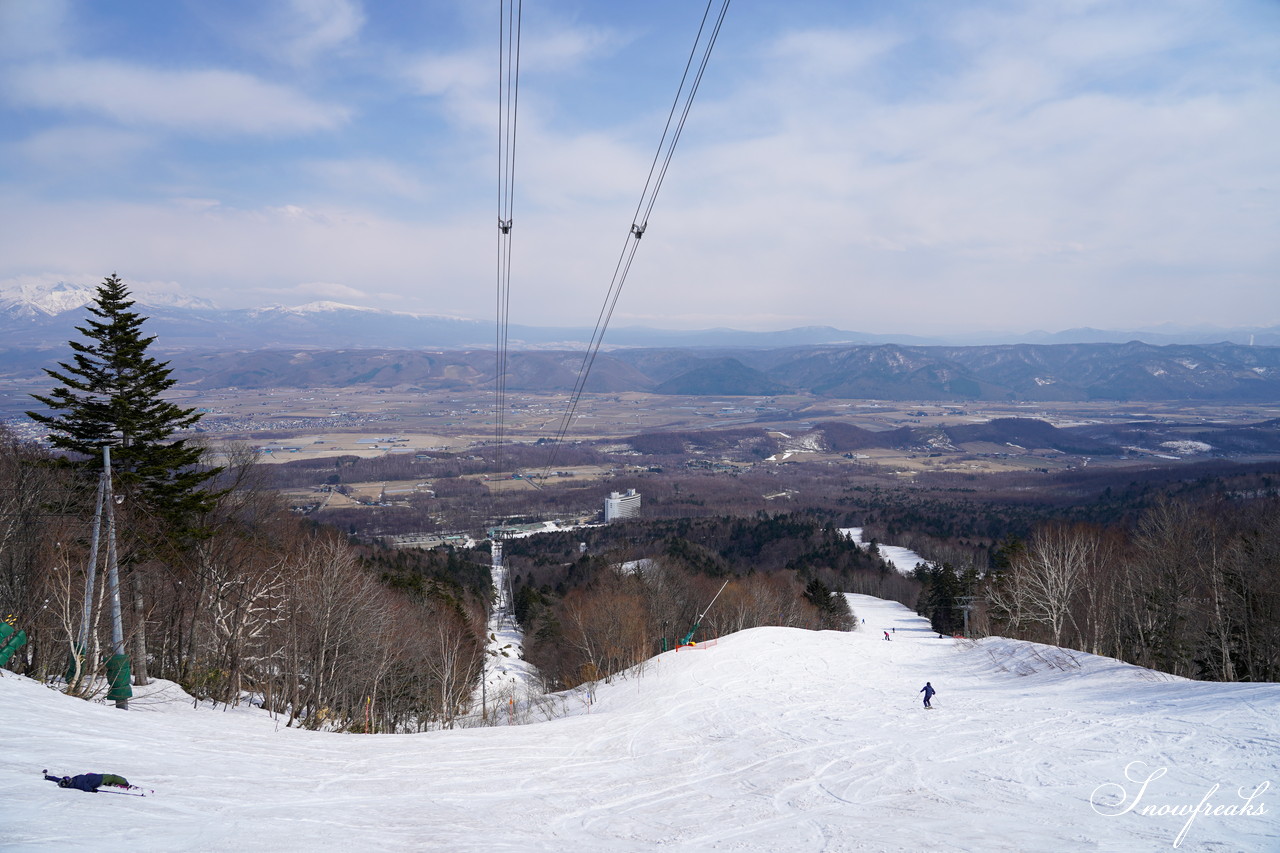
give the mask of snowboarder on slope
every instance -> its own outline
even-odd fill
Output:
[[[890,641],[890,635],[888,631],[884,631],[884,640],[886,641]]]
[[[921,690],[924,694],[924,698],[923,702],[924,708],[931,708],[931,697],[937,692],[928,681],[926,684]]]
[[[81,774],[74,777],[65,776],[61,777],[50,775],[46,769],[43,776],[46,780],[55,782],[62,788],[75,788],[82,791],[96,793],[99,787],[105,785],[126,788],[131,787],[125,778],[114,774],[101,774],[95,773]]]

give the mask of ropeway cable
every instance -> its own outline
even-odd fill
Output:
[[[708,24],[717,0],[708,0],[701,22],[638,204],[595,326],[591,340],[585,353],[565,412],[552,445],[552,453],[544,474],[553,467],[563,440],[570,427],[591,370],[598,353],[641,239],[647,229],[649,219],[706,68],[731,0],[719,0],[719,8],[708,33]],[[701,55],[691,80],[689,75],[701,48]]]
[[[505,439],[505,399],[509,346],[509,323],[515,164],[522,0],[500,0],[499,34],[498,199],[498,236],[495,351],[495,422],[493,462],[496,470],[501,470],[502,450]]]

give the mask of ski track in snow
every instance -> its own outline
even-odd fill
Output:
[[[292,850],[589,851],[991,851],[1169,850],[1186,817],[1096,814],[1090,799],[1098,787],[1121,782],[1130,761],[1168,770],[1149,787],[1143,804],[1197,804],[1215,783],[1223,786],[1212,802],[1240,805],[1235,789],[1278,779],[1280,685],[1196,683],[1076,652],[994,637],[974,643],[936,637],[925,621],[897,603],[851,594],[851,604],[867,625],[852,634],[766,627],[724,637],[715,644],[667,652],[635,673],[598,686],[594,703],[566,700],[571,715],[536,724],[397,735],[345,735],[283,728],[261,711],[195,709],[160,689],[127,712],[66,697],[33,681],[7,674],[0,683],[0,849],[23,852],[87,848],[141,851]],[[1196,817],[1181,850],[1275,851],[1280,807],[1274,789],[1259,796],[1266,815]],[[64,791],[39,777],[44,766],[57,773],[118,772],[158,793],[141,798]],[[927,679],[938,688],[934,711],[923,711],[918,691]]]

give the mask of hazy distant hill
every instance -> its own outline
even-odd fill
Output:
[[[490,351],[357,350],[264,350],[173,354],[170,362],[182,384],[204,388],[303,388],[368,386],[380,388],[461,389],[492,387],[495,370],[495,355]],[[507,389],[511,391],[572,391],[583,359],[579,352],[516,352],[509,355]],[[629,365],[602,355],[597,359],[586,386],[592,392],[647,390],[655,383]]]
[[[206,299],[179,296],[161,291],[134,292],[140,311],[149,317],[147,331],[158,336],[157,347],[165,349],[221,349],[302,347],[328,349],[345,348],[469,349],[491,347],[496,336],[492,321],[380,310],[331,302],[228,310],[219,309]],[[1098,343],[1206,344],[1221,342],[1280,346],[1280,327],[1236,329],[1158,327],[1146,330],[1101,330],[1085,328],[1053,333],[1034,331],[1025,334],[981,333],[943,338],[897,333],[870,333],[818,326],[759,332],[727,329],[676,330],[615,326],[608,331],[605,342],[610,347],[658,347],[775,348],[827,345],[869,345],[892,343],[907,346]],[[40,347],[60,344],[75,335],[74,326],[86,318],[85,304],[92,300],[96,289],[84,285],[61,282],[0,287],[0,340],[8,347]],[[508,333],[513,349],[570,348],[592,339],[590,327],[543,327],[512,325]]]
[[[653,388],[654,393],[676,395],[709,395],[764,396],[786,393],[787,387],[769,378],[759,371],[745,365],[737,359],[727,357],[703,360],[689,370],[659,384]]]
[[[1261,345],[1263,339],[1280,344],[1280,329],[1253,331],[1260,345],[1121,342],[1117,343],[988,344],[967,346],[910,344],[827,327],[809,327],[781,332],[755,333],[721,329],[684,332],[620,328],[609,332],[610,349],[593,361],[587,391],[647,391],[673,395],[768,396],[797,391],[836,398],[920,400],[1080,401],[1089,400],[1202,400],[1273,402],[1280,399],[1280,347]],[[494,381],[493,326],[466,319],[388,312],[326,302],[227,312],[196,300],[177,300],[159,295],[148,305],[139,295],[139,310],[148,316],[147,331],[157,336],[156,350],[171,359],[181,383],[203,387],[307,387],[364,385],[431,389],[491,387]],[[41,378],[40,369],[68,357],[66,340],[79,337],[73,326],[84,321],[92,289],[66,284],[23,287],[0,292],[0,375],[15,379]],[[573,388],[583,360],[582,340],[590,339],[589,329],[511,327],[513,346],[505,387],[512,390],[561,391]],[[639,347],[656,339],[671,345]]]
[[[806,347],[775,350],[699,353],[688,351],[617,351],[611,355],[660,380],[655,391],[693,393],[683,388],[698,387],[701,394],[731,394],[735,385],[727,373],[723,385],[705,382],[716,371],[707,369],[730,356],[783,388],[840,398],[908,400],[1186,400],[1273,401],[1280,398],[1280,348],[1223,344],[1195,346],[1158,346],[1134,342],[1123,344],[1028,345],[955,347],[854,346]],[[683,385],[679,377],[697,377],[697,385]]]
[[[1280,398],[1280,348],[1230,345],[1168,346],[1125,344],[1028,345],[971,347],[902,347],[898,346],[802,347],[773,350],[621,350],[597,355],[586,388],[594,392],[644,391],[673,395],[766,397],[795,391],[836,398],[907,400],[1087,401],[1169,400],[1273,403]],[[341,349],[253,350],[168,353],[179,383],[191,387],[291,388],[368,386],[390,388],[492,388],[496,361],[492,351],[469,350]],[[524,391],[565,391],[574,387],[583,353],[549,350],[511,353],[506,388]],[[15,379],[40,378],[40,369],[68,356],[65,349],[0,351],[0,375]]]

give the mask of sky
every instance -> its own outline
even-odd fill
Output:
[[[883,3],[843,0],[733,1],[613,317],[614,325],[769,330],[817,324],[864,332],[915,334],[1207,325],[1261,327],[1280,324],[1280,9],[1276,0],[991,0]],[[499,2],[311,0],[142,1],[0,0],[0,286],[62,281],[93,285],[114,271],[135,287],[191,295],[228,309],[326,300],[383,309],[492,320],[497,294]],[[698,2],[533,1],[523,4],[509,314],[512,324],[590,326],[599,314],[705,7]]]

